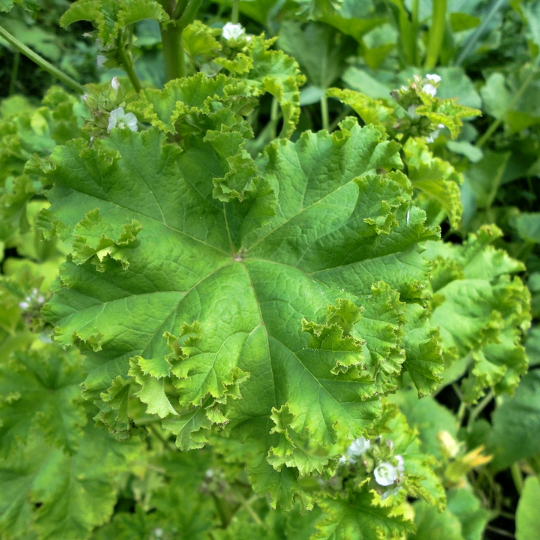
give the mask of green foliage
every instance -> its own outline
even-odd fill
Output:
[[[8,539],[202,539],[430,539],[481,540],[489,520],[517,511],[517,539],[527,540],[536,531],[534,511],[540,450],[536,444],[538,376],[527,368],[539,363],[538,149],[538,3],[492,3],[319,0],[218,2],[143,0],[77,0],[60,21],[70,32],[62,44],[55,36],[61,3],[0,2],[0,11],[12,10],[2,24],[16,39],[2,44],[11,56],[0,76],[11,70],[10,95],[23,88],[20,40],[79,80],[92,80],[81,99],[54,86],[42,101],[14,95],[0,103],[0,246],[3,255],[0,293],[0,537]],[[80,68],[80,57],[95,66],[100,70]]]

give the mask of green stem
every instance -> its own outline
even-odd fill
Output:
[[[351,107],[347,105],[343,111],[333,120],[329,127],[328,131],[330,132],[334,131],[340,122],[352,111]]]
[[[232,518],[232,514],[230,510],[227,506],[222,499],[218,498],[216,494],[212,492],[211,496],[213,500],[220,518],[223,529],[227,528]]]
[[[184,12],[189,2],[189,0],[179,0],[172,14],[170,12],[169,14],[173,20],[176,20],[180,18]]]
[[[157,427],[153,424],[149,423],[147,425],[149,429],[164,446],[175,453],[178,452],[178,448],[173,444],[162,436]]]
[[[476,407],[473,408],[470,414],[468,422],[469,429],[480,414],[485,408],[493,399],[495,394],[491,390],[479,403]]]
[[[18,51],[23,54],[43,69],[78,93],[84,94],[85,90],[83,86],[66,74],[60,70],[22,43],[6,30],[0,26],[0,36]]]
[[[18,73],[20,62],[20,52],[17,50],[14,55],[12,70],[8,95],[12,96],[11,95],[15,93],[15,89],[17,80]]]
[[[445,34],[446,26],[446,18],[447,0],[434,0],[433,5],[433,13],[427,48],[427,53],[424,66],[427,70],[434,68],[437,64]]]
[[[520,496],[522,495],[524,485],[522,473],[518,463],[516,461],[510,468],[513,481],[517,491]]]
[[[279,101],[274,95],[272,98],[270,118],[271,132],[271,140],[275,139],[277,135],[277,125],[279,121],[280,117],[279,110]]]
[[[239,19],[239,0],[233,0],[232,10],[231,15],[231,22],[235,24],[238,23]]]
[[[133,87],[138,94],[142,88],[139,80],[134,70],[133,60],[131,54],[122,40],[120,40],[118,49],[121,63],[123,68],[128,76]]]
[[[195,18],[203,0],[190,0],[177,22],[178,25],[181,30],[185,29]]]
[[[511,111],[533,80],[537,72],[538,65],[540,61],[540,53],[534,63],[529,74],[520,88],[502,114],[490,125],[488,129],[477,142],[476,145],[479,149],[487,142],[498,128],[502,122],[507,113]]]
[[[175,79],[185,77],[185,67],[184,52],[182,38],[183,29],[178,27],[175,23],[170,23],[168,26],[160,25],[165,62],[167,78],[169,81]]]
[[[240,503],[241,507],[246,509],[254,521],[258,525],[264,524],[258,515],[251,506],[251,503],[258,498],[257,494],[248,500],[243,496],[239,489],[231,487],[232,492],[239,503]]]
[[[329,130],[329,121],[328,100],[325,94],[321,99],[321,108],[322,126],[324,130]]]

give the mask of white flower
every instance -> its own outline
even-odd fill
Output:
[[[88,97],[88,95],[87,94],[83,94],[81,99],[85,102],[87,101]]]
[[[437,88],[431,84],[427,83],[429,84],[424,85],[422,89],[422,91],[432,96],[435,96],[437,92]]]
[[[29,302],[24,301],[19,303],[19,307],[24,310],[27,310],[29,307]]]
[[[233,39],[237,39],[244,35],[245,31],[241,24],[234,24],[229,22],[225,24],[222,30],[222,35],[224,39],[229,40]]]
[[[364,437],[360,437],[354,441],[349,447],[346,452],[346,456],[353,462],[355,461],[355,458],[359,457],[369,449],[371,445],[369,440]]]
[[[162,537],[164,532],[163,529],[159,528],[155,528],[153,531],[155,536],[158,538],[160,538]]]
[[[134,132],[138,130],[137,117],[132,113],[125,113],[123,108],[121,107],[114,110],[110,113],[108,127],[107,131],[110,132],[114,128],[118,128],[123,129],[127,128]]]
[[[395,483],[398,477],[398,471],[392,464],[387,462],[383,462],[378,466],[375,469],[373,474],[377,483],[382,486],[389,486]]]
[[[398,465],[397,470],[402,473],[403,471],[404,473],[404,458],[400,455],[396,455],[395,458],[398,461]]]
[[[445,127],[445,125],[443,124],[438,124],[438,129],[441,130],[439,129],[444,129]]]
[[[119,78],[115,76],[111,81],[111,87],[112,87],[114,91],[118,91],[120,87],[120,83],[118,79]]]
[[[106,56],[102,55],[97,55],[96,59],[97,67],[99,68],[103,67],[105,63],[107,60]]]
[[[435,83],[439,83],[442,80],[440,76],[436,74],[428,74],[427,76],[426,74],[426,79]]]

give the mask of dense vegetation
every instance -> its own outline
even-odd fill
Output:
[[[537,539],[540,461],[540,267],[540,1],[430,0],[0,0],[0,248],[0,538],[8,540],[155,539],[426,540]]]

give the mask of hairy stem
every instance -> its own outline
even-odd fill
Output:
[[[84,87],[65,73],[56,67],[22,43],[4,28],[0,27],[0,36],[18,51],[23,54],[43,69],[78,93],[83,94],[85,93]]]

